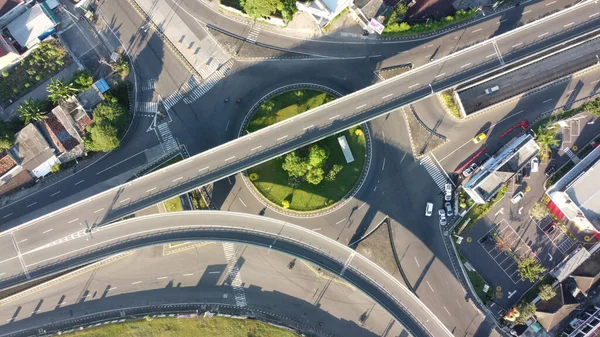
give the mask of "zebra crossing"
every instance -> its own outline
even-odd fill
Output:
[[[260,25],[258,25],[254,24],[248,33],[246,40],[249,42],[254,43],[256,43],[261,28]]]
[[[230,59],[229,56],[222,52],[218,52],[214,54],[214,55],[210,57],[208,61],[197,68],[198,72],[200,73],[203,78],[207,78],[224,64]]]
[[[185,94],[189,92],[189,91],[197,86],[201,81],[194,76],[192,76],[182,85],[180,89],[174,92],[163,100],[163,105],[167,111],[168,110],[183,98]]]
[[[163,121],[163,123],[157,125],[156,129],[158,130],[158,135],[162,145],[164,145],[166,153],[175,152],[179,147],[177,142],[172,135],[167,123]]]
[[[440,189],[441,191],[445,191],[445,184],[448,183],[447,177],[444,174],[439,168],[433,161],[429,154],[420,161],[421,166],[422,164],[429,174]]]
[[[566,255],[575,244],[576,242],[567,235],[565,235],[565,239],[559,244],[558,243],[557,248],[562,254]]]
[[[158,110],[158,103],[156,102],[138,102],[138,108],[139,112],[154,113],[156,113]]]
[[[202,83],[195,88],[190,92],[188,96],[183,99],[184,103],[188,104],[192,103],[206,93],[212,88],[223,78],[227,75],[234,61],[229,60],[226,64],[222,65],[219,69],[210,76]]]
[[[233,290],[236,303],[237,307],[246,307],[247,303],[245,295],[240,271],[236,264],[236,256],[233,243],[223,243],[223,247],[227,263],[227,268],[230,272],[228,278],[230,280]]]
[[[150,79],[142,82],[141,86],[141,90],[145,90],[143,91],[150,90],[154,90],[155,86],[155,79]]]
[[[573,162],[573,163],[577,164],[580,160],[580,158],[575,155],[572,150],[568,147],[566,147],[563,151]]]

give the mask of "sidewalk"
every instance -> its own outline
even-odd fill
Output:
[[[134,3],[133,7],[137,10],[136,4],[146,13],[140,13],[142,16],[147,15],[158,28],[172,43],[178,51],[203,78],[208,77],[230,58],[224,51],[211,37],[207,32],[198,37],[190,27],[189,28],[166,0],[128,0]]]
[[[50,79],[40,85],[32,91],[27,94],[6,108],[0,111],[0,120],[6,121],[12,119],[13,117],[17,117],[17,110],[20,105],[26,100],[30,99],[39,100],[45,100],[48,96],[48,92],[46,91],[48,84],[50,84],[52,79],[56,80],[60,78],[67,81],[71,80],[74,74],[78,69],[77,63],[73,63],[62,70]]]

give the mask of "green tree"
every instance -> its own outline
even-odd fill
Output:
[[[11,149],[14,144],[15,132],[14,130],[9,123],[2,121],[0,121],[0,151],[7,149]]]
[[[540,220],[549,215],[549,211],[548,207],[544,204],[540,202],[537,202],[530,210],[530,214],[534,219],[539,220]]]
[[[327,175],[325,178],[325,180],[330,182],[335,180],[337,175],[343,168],[343,166],[338,164],[335,164],[327,174]]]
[[[535,304],[531,303],[523,303],[518,306],[519,315],[520,316],[515,319],[515,323],[520,324],[524,324],[526,320],[532,317],[536,312],[536,308]]]
[[[527,279],[531,282],[534,282],[542,278],[547,269],[541,265],[535,258],[534,256],[530,256],[518,262],[518,270],[520,275],[522,279]]]
[[[326,150],[320,146],[316,144],[315,144],[309,148],[308,161],[309,165],[313,168],[322,168],[329,155],[328,154]]]
[[[123,130],[127,126],[128,120],[126,110],[120,105],[116,103],[109,102],[100,104],[93,110],[94,122],[100,124],[109,124],[119,130]]]
[[[244,10],[250,17],[255,18],[268,17],[273,13],[277,11],[278,5],[280,2],[280,0],[246,0],[244,4]]]
[[[312,184],[317,185],[323,180],[324,176],[324,172],[322,168],[313,168],[308,171],[308,172],[305,177],[306,181]]]
[[[41,111],[42,104],[39,100],[35,100],[31,99],[26,100],[23,104],[19,106],[17,110],[20,118],[24,123],[26,125],[36,121],[40,121],[48,117]]]
[[[88,131],[86,134],[84,141],[84,146],[89,150],[94,151],[105,152],[109,152],[115,149],[120,145],[120,141],[117,135],[118,131],[116,128],[109,124],[104,124],[94,123],[88,127]]]
[[[305,158],[299,156],[295,151],[286,155],[284,159],[284,163],[282,164],[282,168],[288,173],[290,177],[304,178],[309,170],[309,166]]]
[[[547,284],[544,284],[546,285],[542,285],[539,289],[539,293],[538,294],[541,299],[545,301],[549,300],[555,297],[557,294],[555,290],[551,285]]]
[[[588,113],[593,114],[597,116],[600,116],[600,97],[596,97],[593,101],[588,102],[583,105],[583,110],[587,112]]]
[[[296,0],[281,0],[277,7],[278,9],[281,13],[285,21],[289,21],[288,22],[292,20],[294,15],[298,10],[296,4]]]
[[[77,90],[80,91],[84,91],[88,89],[92,86],[93,82],[93,78],[92,77],[87,71],[83,70],[79,70],[75,73],[73,82],[74,82]]]
[[[537,131],[535,139],[543,153],[551,152],[551,147],[558,146],[560,141],[556,138],[557,130],[556,128],[544,128],[540,126]]]
[[[50,84],[48,84],[47,90],[49,94],[48,96],[53,103],[57,104],[76,94],[78,91],[73,85],[73,83],[66,84],[60,79],[56,80],[52,79]]]
[[[56,173],[60,171],[60,164],[56,164],[52,166],[50,170],[52,174],[53,173]]]
[[[127,58],[125,55],[121,55],[121,57],[117,61],[112,64],[111,65],[114,71],[120,73],[122,78],[125,78],[130,72],[130,66]]]

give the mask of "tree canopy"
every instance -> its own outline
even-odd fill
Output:
[[[128,119],[126,110],[121,105],[110,102],[105,102],[98,105],[93,111],[94,123],[88,127],[88,132],[84,140],[85,147],[89,150],[94,151],[108,152],[113,150],[120,145],[120,138],[121,134],[126,127]]]
[[[520,275],[523,279],[527,279],[531,282],[534,282],[542,278],[547,269],[539,263],[534,256],[529,256],[519,262],[518,266],[518,270]]]
[[[56,80],[52,79],[50,84],[46,87],[49,94],[48,96],[53,103],[57,104],[65,100],[78,92],[78,89],[73,86],[73,83],[66,84],[60,79]]]
[[[40,121],[46,118],[45,112],[42,112],[42,104],[39,100],[34,100],[30,98],[30,99],[24,101],[24,103],[18,107],[19,118],[23,121],[24,125],[27,125],[31,123],[36,121]]]
[[[277,11],[280,0],[246,0],[243,7],[245,12],[252,18],[257,18],[266,17]]]
[[[536,312],[536,308],[535,304],[527,302],[523,303],[518,306],[519,316],[515,319],[515,323],[520,324],[524,324],[526,320],[533,316]]]
[[[547,128],[539,127],[536,133],[535,139],[544,154],[551,151],[551,147],[559,145],[559,140],[556,138],[557,130],[556,128]]]
[[[316,144],[310,146],[307,155],[301,155],[299,150],[290,153],[285,156],[282,168],[287,172],[290,177],[299,178],[303,179],[312,184],[317,185],[325,178],[325,174],[324,167],[329,156],[329,154],[326,149]],[[335,175],[342,169],[341,165],[334,165],[328,176],[331,180],[335,179]]]
[[[539,289],[539,295],[542,300],[546,301],[551,299],[557,295],[556,290],[549,284],[544,284],[546,285],[542,285]]]

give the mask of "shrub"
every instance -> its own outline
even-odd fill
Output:
[[[254,172],[249,175],[249,179],[252,181],[254,181],[258,180],[259,176],[257,173]]]
[[[357,128],[354,133],[355,133],[355,135],[360,137],[364,136],[364,132],[359,128]]]
[[[441,97],[445,105],[452,115],[459,119],[463,117],[462,116],[456,104],[452,95],[446,92],[442,93],[441,92]]]
[[[282,203],[282,207],[285,209],[289,209],[290,207],[290,202],[287,200],[283,200]]]
[[[531,303],[523,303],[518,306],[519,316],[515,319],[515,323],[520,324],[524,324],[526,320],[530,318],[534,315],[536,311],[536,307],[535,304]]]
[[[2,76],[4,77],[8,77],[9,76],[9,72],[5,70],[3,71],[2,72]]]
[[[555,297],[557,294],[554,288],[549,284],[544,284],[539,288],[539,292],[538,294],[541,300],[547,301]]]
[[[522,279],[527,279],[531,282],[534,282],[542,278],[545,272],[546,272],[546,268],[541,265],[534,256],[530,256],[518,262],[518,270],[520,275]]]
[[[56,164],[52,166],[50,170],[52,174],[53,173],[56,173],[60,171],[60,164]]]

